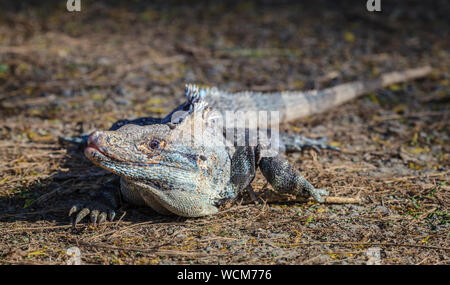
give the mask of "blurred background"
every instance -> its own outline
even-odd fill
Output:
[[[393,242],[381,249],[381,264],[448,264],[449,153],[450,43],[450,2],[446,0],[422,1],[381,1],[381,12],[368,12],[365,0],[351,1],[117,1],[81,0],[81,12],[69,12],[66,8],[67,1],[0,1],[0,263],[63,264],[68,257],[60,251],[78,242],[85,263],[170,264],[203,263],[359,264],[367,262],[366,248],[350,242]],[[327,136],[333,145],[341,147],[342,152],[310,152],[289,154],[288,158],[315,187],[328,189],[333,196],[364,197],[366,204],[325,206],[315,204],[253,205],[240,206],[223,215],[179,222],[151,213],[128,210],[117,234],[107,229],[69,231],[67,209],[74,201],[90,198],[87,194],[114,180],[114,176],[92,165],[76,147],[59,144],[58,136],[74,136],[100,129],[108,129],[115,120],[146,116],[161,117],[184,100],[184,84],[193,83],[235,91],[251,89],[256,91],[305,90],[326,87],[353,80],[373,78],[383,72],[418,67],[431,64],[433,71],[427,78],[378,90],[326,113],[287,124],[281,129],[312,137]],[[259,175],[253,185],[256,191],[265,190],[264,180]],[[44,205],[36,205],[35,200],[47,194]],[[132,226],[137,222],[150,221],[155,223]],[[40,226],[40,235],[30,235]],[[143,250],[125,249],[129,245]],[[154,253],[155,248],[168,251]],[[88,241],[83,247],[78,240]]]
[[[178,94],[177,99],[182,100],[181,92],[186,81],[234,90],[251,89],[264,91],[319,88],[348,80],[374,76],[383,71],[430,64],[448,71],[450,4],[446,1],[381,1],[383,12],[367,12],[366,1],[139,1],[97,1],[81,0],[81,12],[67,12],[65,0],[53,1],[3,1],[0,4],[0,103],[4,115],[14,106],[28,104],[17,100],[54,96],[51,104],[57,104],[60,98],[75,97],[98,88],[94,98],[99,101],[113,96],[114,104],[138,103],[134,112],[159,111],[146,101],[151,97],[150,104],[170,94]],[[51,117],[58,113],[50,105],[43,116]],[[67,108],[67,104],[61,104],[60,108]],[[116,108],[105,104],[103,108]],[[135,96],[127,95],[131,90]]]

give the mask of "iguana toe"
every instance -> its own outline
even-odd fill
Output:
[[[77,213],[76,214],[75,218],[73,222],[73,227],[75,227],[83,218],[87,216],[90,212],[89,208],[85,208],[87,207],[84,208],[80,211]]]
[[[74,205],[69,211],[69,215],[72,219],[72,223],[73,227],[74,227],[86,217],[89,216],[89,220],[94,226],[102,224],[108,220],[113,221],[116,215],[114,210],[110,209],[106,206],[98,203],[90,203],[82,206],[78,205]]]
[[[90,214],[90,218],[91,222],[94,226],[98,223],[97,222],[100,212],[97,210],[92,210]]]
[[[100,224],[104,223],[105,222],[107,218],[107,214],[105,212],[101,212],[98,217],[97,219],[97,223]]]
[[[116,215],[116,212],[114,210],[110,210],[108,213],[108,220],[112,222],[114,219]]]
[[[311,190],[310,193],[314,200],[315,200],[320,203],[323,203],[326,196],[328,196],[328,192],[324,189],[313,189],[315,190]]]

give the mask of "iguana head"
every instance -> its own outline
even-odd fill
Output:
[[[157,124],[142,126],[127,124],[115,131],[96,131],[90,135],[84,154],[94,163],[122,177],[127,182],[139,187],[142,191],[156,199],[170,211],[182,216],[199,216],[206,211],[210,211],[215,201],[220,200],[220,194],[229,184],[230,159],[223,142],[223,138],[213,128],[205,117],[209,113],[203,100],[197,100],[192,108],[192,112],[174,124]]]

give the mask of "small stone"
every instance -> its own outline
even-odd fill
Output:
[[[269,233],[268,236],[268,238],[288,238],[288,235],[287,234],[279,233]]]
[[[130,101],[124,98],[115,98],[114,100],[117,104],[122,105],[129,105],[130,103]]]
[[[160,265],[175,265],[175,262],[174,262],[170,260],[163,260],[158,263]]]
[[[71,97],[73,95],[73,91],[70,89],[65,89],[62,91],[62,95],[65,97]]]
[[[386,215],[390,214],[391,211],[387,208],[384,206],[380,205],[374,208],[375,213],[376,212],[379,213]]]

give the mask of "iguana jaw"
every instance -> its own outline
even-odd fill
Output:
[[[96,165],[117,175],[128,181],[130,183],[135,184],[142,188],[149,190],[150,192],[159,191],[166,191],[171,189],[166,189],[152,182],[147,180],[139,182],[135,180],[131,176],[124,174],[127,172],[120,171],[118,165],[127,165],[131,166],[134,163],[123,161],[119,161],[112,157],[107,154],[102,148],[92,144],[87,146],[84,152],[87,157]]]

